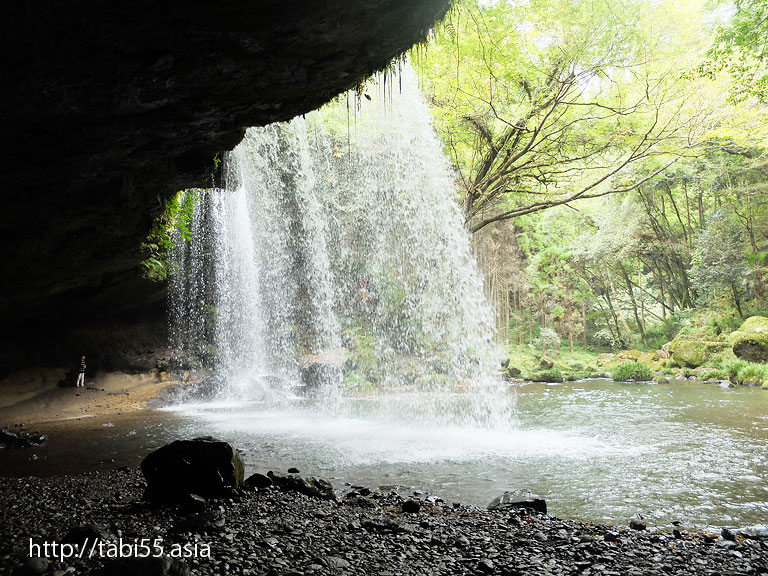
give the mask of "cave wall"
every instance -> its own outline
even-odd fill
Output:
[[[5,329],[1,341],[56,337],[69,328],[157,316],[164,299],[164,287],[142,279],[140,245],[167,197],[179,189],[210,183],[213,155],[236,146],[246,127],[285,120],[314,109],[353,86],[425,37],[428,30],[450,7],[446,0],[284,1],[171,2],[128,0],[122,2],[29,0],[3,6],[0,78],[0,116],[5,136],[0,142],[0,261],[0,323]]]

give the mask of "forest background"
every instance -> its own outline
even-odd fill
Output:
[[[497,339],[511,352],[511,374],[548,380],[590,375],[619,362],[638,362],[653,371],[746,381],[768,382],[767,358],[737,359],[732,352],[733,337],[746,319],[757,315],[745,329],[754,329],[768,313],[766,294],[768,286],[768,68],[768,1],[707,2],[703,0],[460,0],[426,45],[416,48],[411,55],[435,118],[435,125],[457,174],[460,203],[486,283],[486,293],[497,309]]]

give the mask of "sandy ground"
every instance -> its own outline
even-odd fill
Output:
[[[85,387],[60,387],[58,383],[65,379],[66,369],[42,368],[21,371],[9,375],[0,382],[0,427],[34,426],[56,424],[107,415],[117,415],[146,409],[147,401],[155,397],[167,386],[181,383],[165,373],[128,374],[120,372],[98,373],[91,378],[87,378]]]

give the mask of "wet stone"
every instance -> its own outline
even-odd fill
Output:
[[[329,569],[336,570],[346,569],[350,567],[350,563],[346,559],[336,556],[328,556],[325,560],[325,564]]]
[[[495,568],[493,561],[487,558],[482,558],[478,563],[478,567],[480,571],[484,573],[489,574],[493,573]]]
[[[454,541],[455,546],[456,546],[460,548],[467,548],[470,546],[470,542],[468,538],[462,535],[457,538]]]
[[[646,530],[646,524],[643,518],[640,514],[636,514],[629,520],[629,527],[634,530],[642,531]]]

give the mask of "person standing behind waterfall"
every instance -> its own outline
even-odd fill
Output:
[[[82,355],[80,361],[79,371],[76,384],[76,387],[84,387],[84,378],[86,367],[86,359],[85,355]]]

